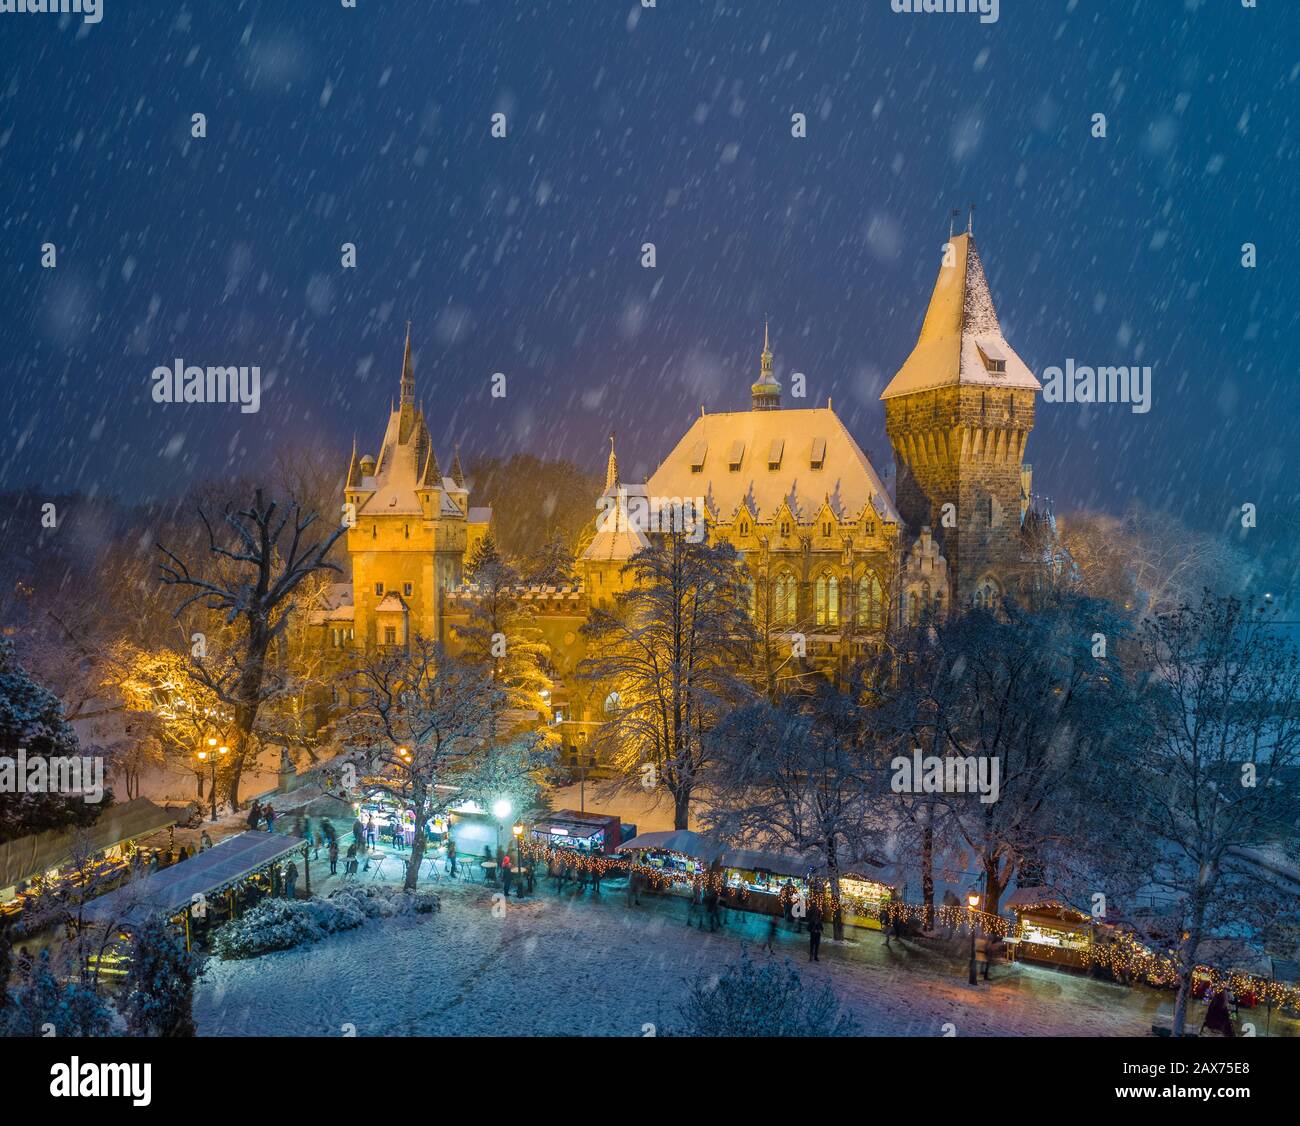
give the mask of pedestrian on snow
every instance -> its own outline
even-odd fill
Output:
[[[359,850],[363,850],[365,841],[365,831],[359,817],[354,820],[352,831],[354,842]]]
[[[975,957],[978,973],[985,980],[989,980],[989,939],[982,933],[975,938]]]
[[[500,869],[504,895],[508,898],[513,877],[513,870],[510,858],[507,853],[502,860]]]
[[[336,833],[331,821],[326,817],[321,820],[320,828],[324,841],[328,843],[336,841]]]
[[[260,801],[254,800],[250,809],[247,821],[248,827],[253,830],[257,830],[261,815]]]
[[[1201,1030],[1209,1029],[1229,1038],[1235,1037],[1235,1031],[1231,1018],[1226,987],[1216,992],[1211,998]]]
[[[337,840],[331,839],[328,848],[328,855],[331,875],[337,875],[337,866],[339,855],[339,849]]]
[[[629,872],[627,889],[628,897],[628,905],[640,905],[639,892],[640,894],[640,882],[641,878],[640,873],[633,868]]]
[[[787,878],[786,882],[782,886],[780,894],[780,900],[783,906],[785,921],[793,923],[792,908],[795,898],[795,890],[793,885],[791,879]]]
[[[377,837],[375,820],[372,815],[368,814],[365,828],[367,852],[375,847]]]
[[[602,876],[599,859],[593,853],[592,860],[592,873],[593,895],[599,895]]]
[[[767,936],[762,948],[766,948],[769,952],[774,953],[774,944],[778,929],[780,915],[772,914],[769,918]]]
[[[205,851],[213,847],[213,843],[206,829],[201,832],[199,847],[199,852]]]
[[[704,904],[709,923],[709,929],[711,933],[719,929],[720,925],[719,910],[719,893],[711,886],[704,895]]]
[[[576,861],[578,889],[580,893],[585,891],[587,886],[589,874],[585,859],[586,858],[579,856]]]
[[[686,927],[689,929],[701,910],[701,889],[693,883],[688,894],[688,907],[686,923]],[[702,919],[699,923],[699,929],[703,929]]]
[[[285,883],[286,897],[290,899],[295,898],[296,884],[298,877],[298,870],[294,861],[290,860],[285,873]]]
[[[345,879],[356,875],[358,867],[357,861],[358,849],[358,844],[355,840],[348,848],[346,856],[345,869]]]
[[[268,803],[264,808],[267,832],[272,832],[274,828],[275,811]]]
[[[819,961],[819,950],[823,927],[821,907],[814,903],[810,908],[807,915],[808,930],[810,942],[809,951],[809,961]]]
[[[454,840],[449,837],[446,851],[448,872],[453,879],[457,876],[457,848]]]
[[[301,839],[309,839],[306,831],[305,822],[303,816],[299,813],[294,822],[293,835]]]

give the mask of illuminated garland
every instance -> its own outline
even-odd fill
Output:
[[[710,869],[691,873],[632,863],[628,858],[589,853],[532,842],[520,842],[522,856],[589,872],[634,872],[646,878],[653,890],[664,890],[675,884],[689,884],[693,890],[731,891],[742,902],[749,897],[750,888],[726,885],[725,870]],[[1112,943],[1091,942],[1074,950],[1086,968],[1097,967],[1158,987],[1176,987],[1179,978],[1175,959],[1149,951],[1128,935],[1121,935]],[[927,906],[892,899],[881,902],[843,893],[836,899],[828,885],[817,892],[799,891],[782,885],[776,894],[784,908],[798,895],[806,906],[816,901],[827,919],[839,911],[885,924],[897,916],[926,926]],[[1205,966],[1196,966],[1197,975],[1208,978],[1208,991],[1215,992],[1227,986],[1235,995],[1252,994],[1258,999],[1300,1013],[1300,987],[1235,972],[1225,974]],[[1015,926],[1017,939],[1022,937],[1024,924],[966,906],[945,904],[934,907],[930,913],[935,922],[959,932],[968,930],[973,920],[980,931],[1004,940]]]

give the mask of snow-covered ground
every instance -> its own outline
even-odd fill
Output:
[[[405,1035],[644,1035],[644,1025],[672,1028],[689,981],[698,971],[712,972],[736,957],[745,940],[756,958],[765,958],[766,919],[733,912],[725,930],[715,934],[685,926],[686,901],[676,898],[649,899],[630,909],[620,884],[607,884],[600,899],[570,891],[558,898],[549,882],[539,883],[535,897],[509,900],[504,913],[494,914],[494,888],[441,881],[441,913],[378,921],[311,946],[240,962],[211,962],[195,1001],[200,1033],[206,1035]],[[1051,970],[1019,965],[995,966],[993,984],[967,985],[965,963],[909,944],[889,951],[878,932],[853,932],[843,945],[824,939],[821,963],[808,966],[806,936],[781,934],[777,956],[792,958],[809,980],[828,980],[868,1035],[943,1035],[947,1023],[960,1035],[1148,1035],[1153,1020],[1167,1024],[1173,995],[1097,982]],[[1294,1024],[1273,1018],[1273,1032],[1296,1032]],[[1252,1018],[1264,1034],[1264,1012]]]

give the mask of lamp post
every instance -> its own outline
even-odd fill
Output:
[[[980,903],[980,897],[978,893],[972,892],[968,894],[968,911],[970,934],[969,979],[969,984],[977,985],[976,964],[976,953],[975,918],[974,913]]]
[[[210,770],[210,790],[211,822],[217,822],[216,780],[217,760],[229,754],[229,748],[223,744],[219,746],[216,737],[208,737],[207,742],[207,747],[199,750],[196,755],[200,763],[206,763]]]
[[[517,867],[522,865],[521,840],[524,827],[522,823],[516,822],[512,827],[512,833],[514,840],[515,858],[514,862]]]
[[[501,836],[504,824],[510,817],[513,809],[511,802],[507,799],[502,798],[493,803],[492,811],[497,823],[497,853],[501,854]]]

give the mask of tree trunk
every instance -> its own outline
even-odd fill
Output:
[[[934,885],[933,862],[934,840],[932,820],[932,809],[927,806],[924,811],[924,821],[922,833],[921,864],[922,890],[924,909],[924,929],[928,932],[933,930],[934,922]]]
[[[996,854],[985,857],[984,869],[985,877],[985,895],[982,910],[991,915],[997,915],[1000,904],[1000,898],[1008,881],[999,872],[999,864]]]
[[[1179,982],[1172,1022],[1172,1035],[1179,1038],[1183,1035],[1186,1023],[1187,1011],[1191,996],[1197,952],[1201,941],[1205,907],[1203,898],[1198,895],[1193,903],[1192,918],[1188,928],[1187,936],[1183,941],[1180,951]]]
[[[418,817],[412,841],[410,856],[404,884],[405,891],[416,891],[419,870],[426,844],[425,826],[423,818]]]
[[[840,898],[840,880],[834,838],[828,841],[827,851],[832,896],[835,906],[832,918],[834,940],[841,942],[844,938],[844,925],[842,904]]]
[[[689,826],[689,809],[691,793],[689,788],[680,788],[674,791],[674,830],[687,830]]]

